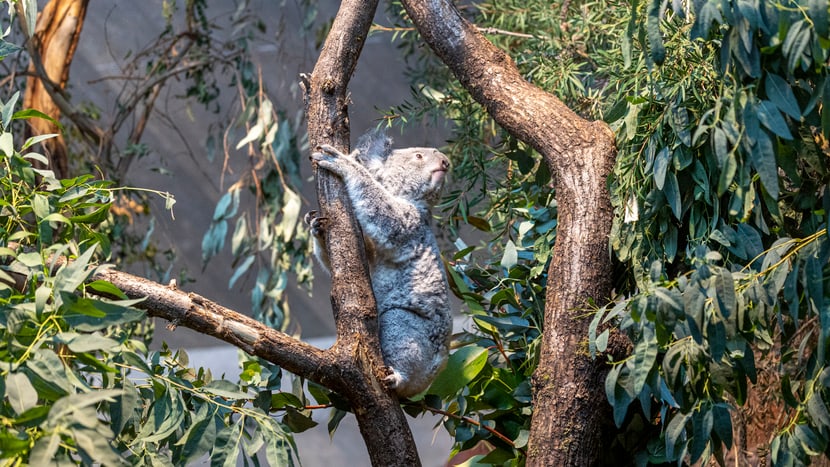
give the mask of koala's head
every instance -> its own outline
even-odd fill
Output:
[[[417,204],[435,205],[439,200],[445,177],[450,165],[449,160],[444,154],[433,148],[417,148],[392,149],[392,140],[382,128],[367,133],[358,141],[354,154],[355,159],[362,165],[388,190],[395,195],[405,198]]]
[[[416,203],[424,203],[430,206],[436,205],[439,200],[445,177],[450,167],[450,162],[446,155],[433,148],[414,147],[414,148],[397,149],[390,152],[381,169],[376,174],[378,181],[392,193]]]

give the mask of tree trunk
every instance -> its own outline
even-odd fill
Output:
[[[525,81],[508,55],[491,44],[445,0],[403,0],[404,7],[426,41],[477,101],[484,106],[497,123],[513,135],[531,145],[542,154],[554,175],[559,217],[556,243],[548,277],[541,359],[533,379],[534,407],[528,451],[528,465],[595,465],[600,457],[603,426],[610,417],[610,407],[605,399],[603,382],[607,370],[601,361],[589,358],[586,342],[588,332],[590,300],[601,303],[609,298],[611,287],[611,266],[608,243],[613,214],[606,182],[616,155],[613,132],[603,122],[589,122],[578,116],[552,95]]]
[[[357,369],[353,385],[339,392],[348,399],[355,414],[372,463],[376,466],[397,466],[420,465],[414,440],[403,412],[396,398],[380,381],[387,374],[380,351],[376,306],[370,282],[362,237],[342,181],[326,171],[318,171],[315,167],[321,216],[328,218],[326,234],[332,277],[332,303],[336,326],[337,341],[334,347],[345,364]],[[344,0],[341,5],[311,76],[304,84],[306,93],[309,144],[312,149],[325,142],[347,153],[349,146],[348,97],[347,88],[363,46],[377,6],[377,0]]]
[[[70,66],[80,37],[89,0],[50,0],[39,14],[35,30],[31,39],[34,43],[34,50],[43,66],[41,71],[46,73],[45,78],[60,89],[64,89],[68,79]],[[47,140],[42,143],[43,150],[50,160],[51,168],[60,179],[68,176],[68,160],[66,143],[57,126],[53,122],[43,119],[35,118],[28,121],[27,136],[54,133],[59,133],[58,137]],[[44,85],[36,63],[36,59],[32,58],[28,68],[29,76],[24,97],[24,108],[38,110],[58,121],[61,113]]]

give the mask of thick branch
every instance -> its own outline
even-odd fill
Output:
[[[394,395],[379,382],[386,372],[380,351],[376,307],[365,259],[365,248],[342,181],[323,171],[316,171],[318,183],[318,198],[321,214],[328,219],[326,237],[332,275],[332,290],[331,299],[336,326],[337,340],[332,350],[350,357],[351,367],[360,371],[360,376],[352,382],[353,390],[343,394],[352,405],[373,466],[420,465],[415,444],[405,417]],[[309,141],[312,148],[325,143],[345,151],[349,148],[348,93],[347,87],[368,33],[378,0],[343,0],[311,76],[305,83]]]
[[[608,413],[602,384],[606,370],[599,362],[592,361],[580,347],[587,335],[588,321],[583,318],[591,300],[602,302],[609,298],[611,286],[611,267],[607,243],[613,215],[606,183],[615,159],[614,135],[606,124],[583,120],[555,97],[525,80],[510,57],[491,43],[446,0],[402,0],[403,5],[422,36],[471,94],[506,131],[531,145],[543,155],[554,176],[559,218],[556,243],[548,277],[541,359],[534,377],[534,411],[529,442],[528,465],[596,465],[601,450],[600,439]]]
[[[219,339],[238,347],[250,354],[267,360],[290,372],[336,390],[343,385],[335,381],[335,360],[326,352],[283,333],[268,327],[253,319],[235,312],[196,294],[183,291],[173,286],[167,287],[140,277],[114,270],[106,270],[95,275],[93,279],[111,282],[130,298],[146,298],[135,306],[144,310],[151,316],[164,318],[176,326],[182,326]]]

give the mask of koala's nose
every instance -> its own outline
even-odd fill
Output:
[[[441,164],[443,169],[448,170],[450,166],[449,160],[445,157],[441,159],[443,160],[442,161]]]

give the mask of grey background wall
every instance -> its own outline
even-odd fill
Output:
[[[201,265],[201,239],[210,222],[216,202],[223,193],[218,184],[222,163],[221,157],[211,162],[205,157],[205,130],[188,116],[191,112],[198,120],[206,116],[200,107],[173,98],[175,87],[157,105],[174,115],[181,136],[166,123],[155,119],[147,129],[145,139],[152,152],[132,167],[128,175],[128,185],[168,191],[176,197],[175,220],[163,211],[163,201],[157,200],[153,207],[156,217],[155,236],[163,244],[173,246],[178,253],[174,271],[184,267],[196,282],[183,287],[240,312],[249,313],[248,283],[229,291],[227,285],[232,271],[229,256],[216,257],[203,272]],[[162,0],[114,0],[91,2],[81,40],[71,70],[74,99],[88,101],[100,107],[105,120],[110,113],[110,107],[121,87],[117,81],[96,81],[101,77],[119,75],[121,64],[129,51],[144,48],[163,28]],[[312,71],[317,55],[312,38],[300,36],[297,26],[302,20],[301,12],[294,1],[252,0],[251,4],[275,40],[257,47],[257,61],[266,80],[268,93],[277,105],[292,116],[302,108],[302,100],[296,88],[299,73]],[[355,136],[375,125],[376,108],[385,108],[400,103],[409,93],[409,85],[404,75],[404,65],[386,34],[369,37],[350,87],[353,104],[350,109],[352,129]],[[302,461],[305,466],[340,465],[368,465],[365,449],[351,417],[344,421],[342,429],[330,440],[325,428],[326,414],[314,416],[321,428],[297,436]],[[216,340],[179,327],[173,332],[166,330],[163,323],[157,323],[157,339],[166,341],[172,347],[190,349],[192,364],[211,367],[215,374],[235,375],[237,351]],[[313,296],[300,292],[290,294],[289,301],[293,316],[300,323],[303,338],[325,345],[333,331],[328,295],[329,285],[319,270]],[[433,434],[432,426],[440,420],[434,417],[412,421],[425,466],[443,465],[449,452],[449,442],[443,430]],[[438,146],[444,144],[443,139],[424,127],[413,126],[404,136],[395,137],[401,145]],[[234,11],[233,1],[211,0],[209,16],[218,16]],[[304,211],[316,207],[316,196],[311,182],[303,189]],[[334,14],[339,2],[321,2],[320,17],[327,18]],[[241,158],[229,161],[236,174],[245,164]],[[182,136],[194,150],[195,156],[191,158],[181,141]],[[233,182],[233,175],[226,175],[225,187]]]

